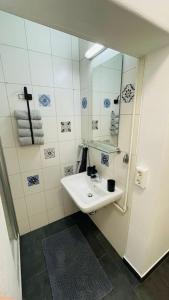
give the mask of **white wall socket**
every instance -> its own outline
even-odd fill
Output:
[[[136,166],[135,182],[136,185],[143,189],[145,189],[147,185],[148,175],[148,169],[143,167],[138,166],[137,168]]]

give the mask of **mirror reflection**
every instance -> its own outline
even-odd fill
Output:
[[[82,140],[96,148],[103,148],[109,152],[118,147],[118,140],[120,116],[120,102],[123,66],[123,55],[115,50],[107,49],[96,44],[81,40],[80,45],[81,62],[80,66],[81,88],[82,110]],[[93,52],[98,49],[98,51]],[[86,52],[83,50],[86,49]]]
[[[100,56],[105,56],[96,59],[101,61],[99,65],[93,68],[91,77],[92,81],[91,87],[92,119],[92,141],[98,140],[104,143],[111,145],[118,146],[119,121],[120,113],[120,95],[121,85],[122,63],[122,54],[117,54],[112,50],[105,50],[105,53],[100,54]]]

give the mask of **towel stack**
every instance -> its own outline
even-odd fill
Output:
[[[30,123],[27,111],[22,111],[18,110],[14,112],[14,114],[17,122],[17,126],[19,142],[21,146],[32,145],[32,138],[31,134]],[[40,112],[37,110],[31,110],[30,112],[33,131],[34,144],[39,145],[45,144],[44,143],[44,136],[42,128],[42,124]]]
[[[114,111],[112,111],[111,114],[111,129],[110,127],[111,135],[113,136],[118,135],[119,131],[119,115],[116,115]]]

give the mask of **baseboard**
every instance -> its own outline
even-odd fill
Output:
[[[145,280],[156,268],[160,265],[167,256],[169,256],[169,249],[152,265],[146,272],[142,273],[144,274],[140,274],[140,273],[137,269],[137,268],[133,266],[131,262],[124,256],[123,259],[124,262],[128,267],[135,275],[137,277],[141,280]]]

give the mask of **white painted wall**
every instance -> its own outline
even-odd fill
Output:
[[[149,0],[150,1],[144,0],[140,1],[130,0],[110,0],[119,4],[120,4],[126,8],[145,18],[153,23],[158,26],[168,31],[169,29],[169,21],[168,23],[169,15],[169,4],[168,0],[157,1]]]
[[[169,47],[166,47],[150,54],[145,59],[145,70],[142,97],[141,123],[137,159],[137,165],[142,165],[148,167],[149,171],[149,179],[147,188],[142,190],[135,186],[134,188],[129,232],[126,252],[125,256],[142,277],[169,249],[169,236],[168,232],[169,224],[169,185],[168,181],[169,175],[169,103],[168,99],[169,89],[168,79],[169,61]]]
[[[19,290],[19,286],[17,278],[17,272],[12,254],[10,243],[8,236],[7,228],[6,226],[4,214],[1,200],[1,196],[0,198],[0,297],[4,296],[8,297],[12,297],[15,300],[21,300],[21,298]]]
[[[145,17],[145,8],[144,10],[144,14],[137,14],[133,8],[124,6],[120,6],[120,1],[100,0],[47,0],[35,0],[24,1],[22,0],[0,0],[0,9],[53,28],[64,31],[90,41],[99,42],[110,48],[135,56],[141,56],[153,50],[168,44],[169,32],[166,32],[165,29],[159,27],[159,24],[152,24],[152,20]],[[154,5],[158,9],[162,2],[156,1],[158,5],[157,7],[153,0],[147,2],[151,3],[149,14],[152,17],[155,10],[155,16],[158,20],[163,18],[163,14],[158,19],[158,10],[153,9]],[[165,13],[166,18],[167,20],[167,11]],[[146,0],[142,1],[145,5]],[[130,1],[130,0],[127,1],[127,6]],[[136,1],[135,5],[137,5],[138,1]]]

